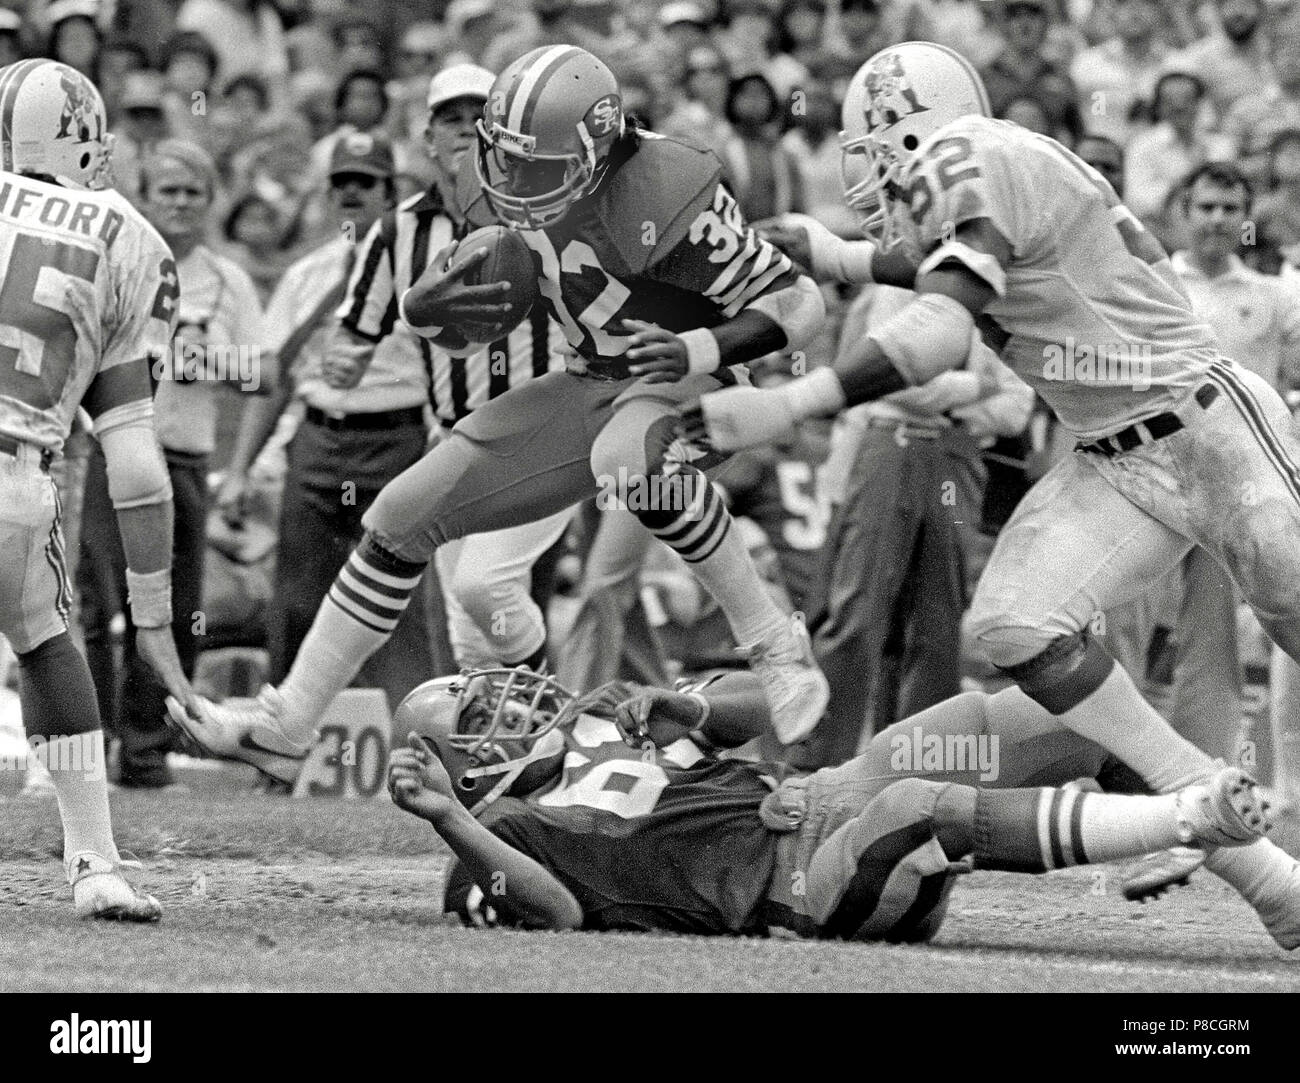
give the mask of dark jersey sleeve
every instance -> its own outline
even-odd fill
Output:
[[[760,237],[745,221],[735,198],[720,179],[687,209],[685,230],[677,242],[656,257],[646,276],[705,297],[724,319],[732,319],[758,298],[794,285],[800,273],[788,256]]]

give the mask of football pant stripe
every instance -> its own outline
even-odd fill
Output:
[[[1228,366],[1216,363],[1211,365],[1211,377],[1231,399],[1247,422],[1257,441],[1282,478],[1293,498],[1300,502],[1300,471],[1264,416],[1262,409],[1251,391]]]
[[[833,937],[850,938],[865,925],[875,910],[881,893],[888,879],[888,872],[909,853],[932,837],[930,820],[919,818],[877,838],[864,848],[857,861],[853,875],[843,887],[833,910],[822,923],[822,933]]]

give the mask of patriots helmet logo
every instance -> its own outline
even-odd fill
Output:
[[[98,130],[98,115],[93,102],[85,92],[83,81],[60,72],[60,81],[65,98],[55,139],[74,138],[78,143],[101,139],[103,133]]]
[[[903,66],[902,59],[898,52],[888,51],[877,58],[877,62],[871,65],[865,76],[867,94],[866,105],[866,117],[870,131],[891,127],[905,118],[929,110],[920,101]]]

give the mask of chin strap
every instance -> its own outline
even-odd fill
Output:
[[[552,730],[537,741],[525,755],[495,763],[468,769],[462,778],[470,779],[487,778],[497,775],[502,776],[493,788],[470,809],[471,815],[477,816],[493,802],[506,793],[527,767],[533,763],[557,754],[564,748],[563,735],[557,730]],[[497,744],[496,749],[501,756],[505,753]]]

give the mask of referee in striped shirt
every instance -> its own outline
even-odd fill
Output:
[[[475,127],[495,78],[491,72],[477,65],[463,64],[447,67],[432,78],[427,99],[429,118],[426,137],[436,179],[427,191],[409,199],[381,219],[364,240],[339,313],[341,325],[328,347],[325,371],[336,387],[348,387],[368,369],[375,344],[384,340],[399,322],[398,299],[426,269],[437,254],[470,231],[456,196],[461,164],[476,142]],[[536,669],[545,660],[546,632],[542,611],[531,596],[532,566],[562,535],[574,512],[570,509],[537,522],[454,541],[438,548],[436,559],[447,607],[449,639],[459,665],[527,664]],[[429,383],[430,402],[438,430],[448,431],[476,407],[527,380],[564,367],[565,341],[540,304],[526,320],[501,340],[465,357],[452,356],[427,340],[419,339]]]

